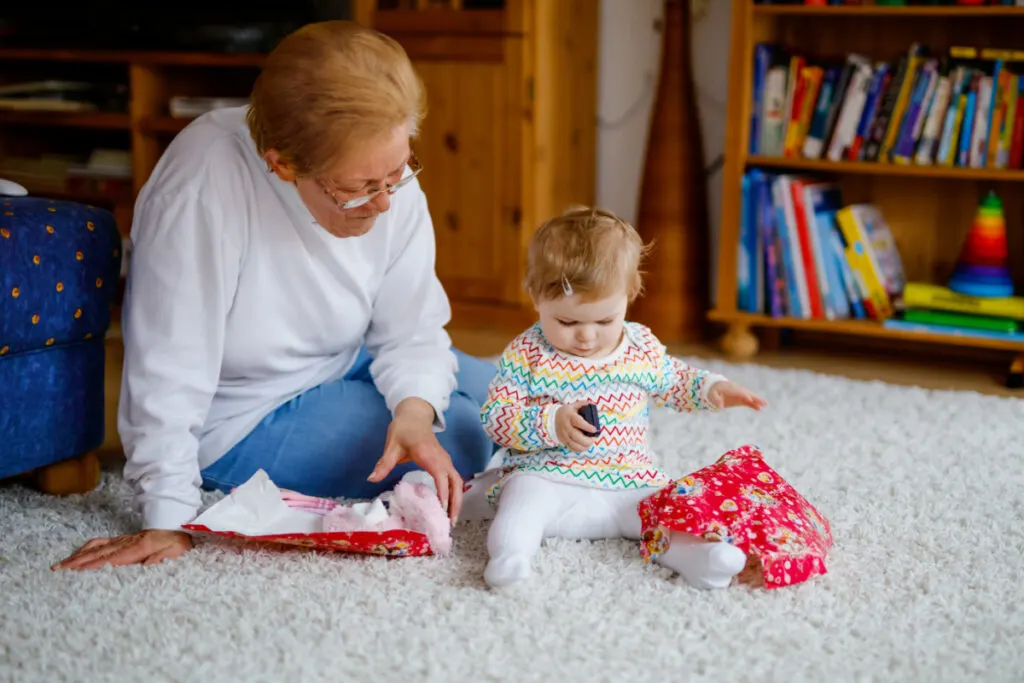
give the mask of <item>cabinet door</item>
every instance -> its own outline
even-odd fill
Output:
[[[506,256],[512,256],[501,238],[506,218],[503,211],[502,188],[508,165],[504,145],[504,68],[501,63],[424,61],[415,63],[427,89],[428,111],[415,147],[425,168],[420,176],[435,227],[437,250],[437,270],[452,300],[501,303],[504,299],[506,282],[510,275]]]

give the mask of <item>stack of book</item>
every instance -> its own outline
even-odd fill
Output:
[[[767,173],[759,169],[751,169],[743,176],[738,263],[738,310],[777,317],[835,320],[851,318],[885,320],[894,313],[894,302],[902,293],[905,283],[902,261],[891,232],[881,211],[872,204],[844,204],[839,186],[833,182],[801,175]]]
[[[749,152],[753,155],[834,161],[852,161],[969,168],[1014,169],[1024,168],[1024,104],[1017,105],[1024,87],[1024,51],[952,46],[946,55],[932,54],[927,47],[915,42],[906,52],[888,61],[874,61],[861,54],[850,54],[842,61],[799,54],[779,44],[761,43],[755,46]]]
[[[917,332],[982,337],[1024,342],[1024,297],[985,298],[959,294],[945,287],[929,284],[913,282],[906,284],[899,306],[902,310],[899,315],[886,321],[885,326],[894,329],[902,329]]]

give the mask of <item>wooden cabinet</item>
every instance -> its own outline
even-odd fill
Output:
[[[437,233],[437,269],[454,306],[454,325],[519,328],[533,320],[533,311],[521,288],[526,243],[533,229],[543,220],[573,203],[593,204],[595,191],[597,2],[593,0],[349,0],[353,18],[396,38],[405,48],[425,82],[429,109],[416,148],[425,169],[421,176]],[[114,210],[122,233],[128,235],[134,199],[170,141],[189,121],[170,117],[169,102],[175,96],[247,97],[265,55],[0,48],[0,82],[97,77],[119,84],[125,100],[117,111],[54,113],[0,111],[0,169],[28,185],[31,193],[89,201]],[[14,174],[10,162],[21,155],[85,153],[98,146],[130,151],[132,172],[121,193],[98,193],[67,188],[59,181],[33,184]]]
[[[595,198],[598,3],[591,0],[411,0],[356,0],[355,18],[395,38],[403,45],[425,82],[429,108],[416,148],[425,168],[421,176],[437,234],[438,272],[453,303],[456,326],[495,326],[514,330],[532,321],[534,313],[522,289],[525,249],[531,233],[544,219],[574,203],[594,204]]]

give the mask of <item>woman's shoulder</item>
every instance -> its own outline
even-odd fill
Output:
[[[175,137],[161,156],[140,193],[140,200],[151,197],[187,194],[214,195],[221,199],[233,191],[245,191],[244,178],[256,168],[256,152],[245,124],[245,107],[211,111],[198,117],[189,124]]]

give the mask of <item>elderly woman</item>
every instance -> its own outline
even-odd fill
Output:
[[[424,112],[424,89],[402,47],[384,35],[345,21],[307,25],[283,40],[268,58],[254,86],[249,107],[214,111],[196,119],[168,147],[138,198],[132,232],[133,252],[124,309],[125,356],[118,426],[128,459],[124,471],[143,521],[141,533],[92,540],[56,567],[77,569],[159,561],[181,555],[192,547],[191,537],[179,528],[199,512],[201,487],[229,491],[262,468],[279,486],[318,496],[372,497],[392,487],[406,471],[419,466],[433,477],[442,503],[454,518],[460,509],[463,480],[484,469],[493,449],[478,415],[494,370],[491,365],[453,351],[445,329],[451,310],[434,270],[435,242],[427,202],[416,178],[422,169],[410,146]]]

